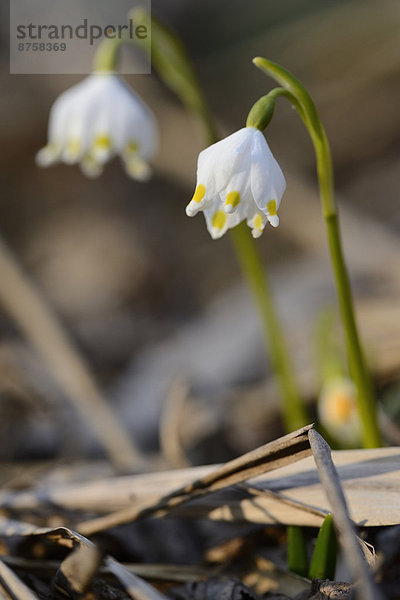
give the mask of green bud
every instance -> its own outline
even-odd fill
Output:
[[[270,93],[269,93],[258,100],[253,106],[250,110],[247,119],[246,126],[250,127],[254,127],[260,130],[260,131],[264,131],[270,122],[272,118],[274,111],[276,96]]]

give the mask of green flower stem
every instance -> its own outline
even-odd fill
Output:
[[[345,331],[349,364],[352,376],[358,391],[358,407],[362,428],[363,445],[367,448],[377,447],[381,445],[381,438],[376,411],[375,396],[371,378],[367,368],[361,345],[355,318],[350,282],[344,259],[339,227],[337,210],[334,197],[333,174],[333,167],[329,143],[315,106],[310,96],[302,84],[290,73],[275,63],[266,59],[258,57],[253,60],[255,65],[277,81],[284,88],[277,88],[284,91],[277,93],[276,97],[283,95],[289,99],[298,111],[309,133],[314,146],[317,165],[317,171],[323,214],[326,224],[328,242],[338,298],[341,315]]]
[[[112,73],[116,71],[117,63],[120,47],[125,43],[132,41],[128,38],[122,38],[120,39],[104,39],[99,45],[94,57],[93,64],[93,69],[95,72],[108,73]]]
[[[217,140],[217,134],[215,124],[206,102],[192,65],[185,48],[179,37],[143,8],[137,6],[129,13],[136,25],[144,25],[148,31],[151,31],[151,43],[149,38],[142,40],[136,38],[136,44],[147,53],[161,78],[170,90],[175,93],[187,110],[195,116],[203,129],[208,143],[212,143]]]
[[[279,381],[282,392],[283,404],[283,417],[286,428],[290,431],[299,428],[309,422],[305,408],[302,404],[291,363],[269,288],[264,269],[254,241],[245,225],[242,224],[230,231],[239,262],[261,313],[266,343],[270,351],[272,364]],[[144,51],[151,55],[152,64],[167,87],[179,97],[183,104],[201,123],[208,145],[218,141],[215,123],[184,47],[178,37],[143,9],[135,8],[130,15],[137,24],[142,24],[152,31],[151,48],[148,41],[139,42]]]
[[[231,230],[231,236],[237,255],[238,260],[261,314],[266,343],[270,354],[272,365],[280,386],[283,403],[283,417],[285,428],[289,431],[295,430],[309,422],[307,413],[300,396],[293,369],[271,293],[268,280],[258,252],[256,246],[246,225],[242,223]]]

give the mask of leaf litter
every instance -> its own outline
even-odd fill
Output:
[[[346,488],[347,502],[342,487],[355,480],[354,469],[361,470],[366,497],[369,485],[378,484],[380,476],[391,476],[392,492],[399,492],[398,469],[393,468],[393,461],[400,453],[395,448],[366,451],[343,451],[345,459],[337,472],[329,447],[313,426],[309,425],[221,465],[179,470],[164,474],[130,475],[80,483],[37,485],[35,489],[13,490],[10,486],[0,494],[1,517],[0,522],[1,561],[0,568],[0,597],[15,600],[52,599],[123,600],[202,599],[225,598],[232,600],[263,597],[270,598],[348,598],[353,593],[358,600],[379,600],[386,597],[382,577],[383,570],[400,555],[400,543],[393,542],[389,558],[378,549],[377,558],[357,533],[347,505],[355,516],[360,488],[352,495],[350,486]],[[350,582],[311,582],[288,571],[282,557],[284,526],[301,514],[311,521],[311,528],[329,512],[333,514],[342,554],[346,563]],[[286,515],[286,522],[275,518],[263,521],[253,517],[257,511],[240,510],[244,502],[257,504],[261,500],[266,511],[266,500],[281,506],[280,513]],[[292,493],[296,487],[309,487],[310,495],[319,485],[326,497],[324,502],[297,499]],[[141,541],[148,542],[150,536],[153,545],[160,547],[160,561],[146,564],[141,555]],[[176,563],[172,562],[174,545],[181,545],[186,555]],[[266,540],[272,541],[276,551],[268,556]],[[117,498],[114,503],[110,499],[114,481]],[[215,552],[210,551],[220,545],[220,556]],[[74,503],[72,490],[78,491]],[[314,459],[316,468],[309,461]]]

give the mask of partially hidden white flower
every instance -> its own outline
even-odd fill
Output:
[[[141,99],[114,73],[104,73],[99,72],[91,75],[59,96],[50,110],[48,133],[48,144],[36,155],[36,161],[39,166],[48,166],[59,161],[69,164],[79,163],[84,173],[91,178],[100,175],[106,162],[116,155],[120,155],[128,174],[135,179],[145,180],[152,174],[148,162],[156,151],[158,138],[156,122],[151,112]]]
[[[219,238],[229,229],[234,227],[244,220],[252,230],[252,235],[256,238],[261,235],[268,220],[273,227],[279,226],[278,210],[286,185],[285,178],[261,131],[253,127],[244,127],[221,141],[214,144],[201,152],[198,159],[197,184],[194,196],[186,208],[187,216],[193,216],[200,211],[204,212],[208,230],[213,239]]]
[[[337,441],[346,446],[355,447],[359,445],[361,440],[361,428],[356,400],[357,398],[357,390],[353,382],[348,377],[337,377],[326,384],[323,388],[320,395],[318,403],[318,413],[320,421],[330,435]]]

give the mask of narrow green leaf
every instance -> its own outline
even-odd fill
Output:
[[[302,528],[298,526],[289,526],[287,529],[288,536],[287,549],[287,558],[289,570],[302,576],[307,577],[308,571],[308,563],[306,542]]]
[[[308,575],[310,579],[314,578],[323,579],[334,579],[338,546],[336,534],[332,515],[328,514],[323,523],[318,534],[314,550]]]

